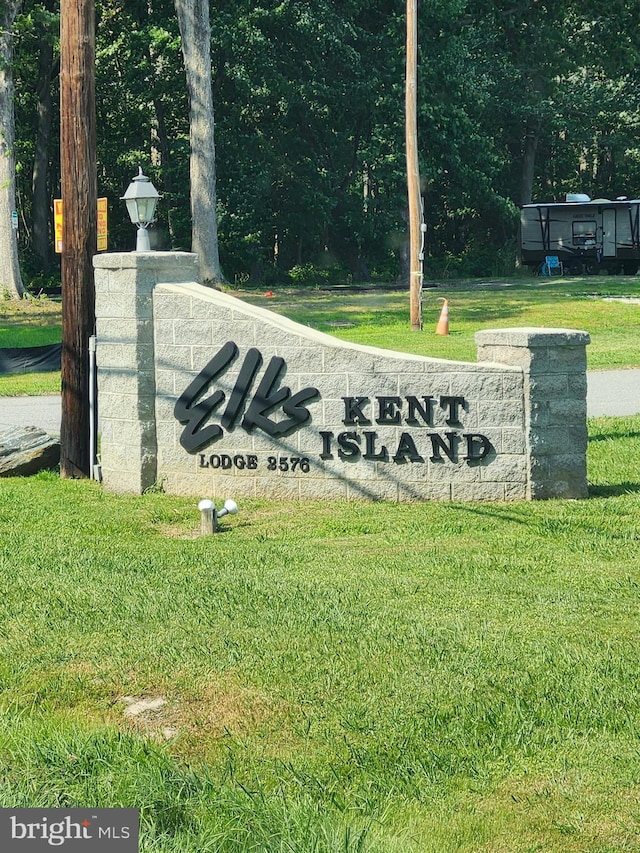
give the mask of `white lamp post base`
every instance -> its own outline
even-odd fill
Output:
[[[147,252],[151,251],[148,229],[146,227],[141,226],[137,228],[137,233],[136,252]]]

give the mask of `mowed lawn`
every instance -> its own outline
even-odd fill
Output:
[[[602,369],[640,366],[640,304],[640,278],[617,276],[551,279],[522,274],[514,278],[501,280],[440,283],[435,287],[425,286],[422,299],[424,326],[422,334],[410,330],[408,293],[376,284],[368,288],[337,287],[329,289],[279,287],[273,290],[229,291],[237,297],[279,313],[345,340],[433,357],[476,362],[475,332],[481,329],[520,326],[535,326],[569,328],[589,331],[592,339],[588,352],[589,369]],[[35,346],[59,342],[61,338],[60,302],[37,299],[18,303],[10,300],[0,301],[0,347]],[[55,373],[0,376],[0,397],[27,394],[59,393],[61,377]],[[438,336],[435,331],[444,298],[449,301],[450,335]]]
[[[534,326],[587,330],[592,337],[587,352],[589,369],[602,369],[640,366],[640,281],[637,277],[611,276],[553,279],[525,275],[511,280],[443,283],[423,291],[423,333],[410,330],[408,293],[400,291],[387,292],[374,287],[365,292],[338,288],[330,291],[282,289],[271,292],[239,292],[242,298],[349,341],[433,357],[476,361],[475,334],[479,329]],[[448,301],[450,335],[438,336],[435,332],[444,299]]]
[[[38,347],[61,342],[62,332],[61,303],[52,299],[33,299],[15,300],[5,299],[0,301],[0,348]],[[60,393],[60,371],[49,373],[37,373],[0,375],[0,397],[10,396]],[[0,400],[0,407],[4,404]]]
[[[197,499],[112,495],[90,481],[61,481],[54,473],[0,481],[0,806],[132,806],[141,809],[143,851],[263,851],[397,853],[608,853],[640,850],[640,417],[590,420],[589,500],[504,504],[422,504],[241,502],[239,515],[224,518],[219,535],[200,538]],[[341,316],[311,317],[323,307],[312,297],[298,319],[332,328]],[[590,330],[598,323],[548,323]],[[275,308],[278,301],[255,293],[251,298]],[[375,329],[374,319],[350,329]],[[629,304],[610,303],[614,313]]]

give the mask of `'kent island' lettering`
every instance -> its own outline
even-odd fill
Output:
[[[452,395],[394,396],[342,396],[344,431],[320,430],[318,459],[323,460],[359,461],[390,462],[394,464],[457,461],[473,464],[485,460],[494,449],[489,439],[479,433],[463,432],[462,416],[469,408],[465,397]],[[285,360],[278,356],[270,359],[254,392],[253,387],[263,363],[263,356],[257,348],[250,348],[245,355],[229,397],[219,388],[204,396],[213,382],[221,377],[238,358],[239,349],[233,341],[226,342],[178,398],[173,414],[184,427],[179,442],[188,453],[196,453],[222,438],[225,430],[232,431],[238,424],[249,433],[258,428],[275,440],[290,434],[310,421],[311,415],[308,405],[322,396],[317,388],[308,386],[295,394],[279,383],[286,369]],[[263,460],[254,453],[200,453],[198,457],[198,467],[224,470],[256,470],[263,467],[268,471],[307,474],[312,469],[309,457],[269,456]],[[443,432],[421,430],[413,434],[403,430],[390,448],[388,438],[383,442],[376,430],[366,427],[434,427],[437,413],[449,428]],[[208,422],[215,412],[220,423]]]
[[[410,425],[417,426],[421,422],[432,427],[434,419],[435,398],[431,395],[419,397],[410,395],[404,398],[396,396],[375,396],[376,423],[380,425],[398,425],[403,421]],[[372,424],[369,408],[373,405],[370,397],[343,397],[344,413],[343,424],[348,425],[359,425],[368,426]],[[450,426],[460,426],[460,409],[466,410],[467,406],[464,396],[444,396],[439,397],[439,406],[448,413],[446,423]],[[403,413],[406,402],[406,415]]]
[[[372,461],[403,463],[424,463],[426,454],[432,462],[444,462],[443,454],[452,462],[458,462],[460,442],[464,441],[466,452],[461,458],[468,463],[478,462],[487,457],[493,448],[487,437],[474,433],[465,433],[461,436],[453,430],[445,432],[443,436],[438,433],[426,433],[431,452],[420,452],[410,432],[402,432],[392,455],[385,444],[378,444],[378,433],[372,430],[365,430],[361,433],[351,430],[339,433],[336,438],[332,431],[321,431],[322,447],[320,458],[326,460],[334,459],[334,438],[337,445],[337,457],[343,460],[356,461],[361,458]],[[461,427],[460,413],[468,408],[465,397],[443,395],[437,400],[433,395],[421,396],[409,395],[404,398],[398,396],[354,397],[343,397],[344,415],[342,421],[345,426],[370,426],[374,423],[383,426],[396,426],[405,423],[410,426],[434,426],[434,413],[436,406],[444,411],[446,424],[451,427]]]

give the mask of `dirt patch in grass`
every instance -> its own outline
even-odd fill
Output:
[[[140,732],[165,740],[179,739],[181,752],[192,754],[208,752],[212,744],[227,736],[240,736],[261,726],[272,718],[281,716],[275,704],[259,691],[244,688],[238,685],[224,685],[217,682],[206,685],[197,695],[186,697],[169,697],[159,694],[120,697],[117,703],[126,725]]]

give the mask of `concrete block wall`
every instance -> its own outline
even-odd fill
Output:
[[[101,436],[101,461],[104,481],[111,490],[140,493],[157,481],[157,448],[155,414],[155,369],[153,345],[153,315],[152,292],[158,281],[191,281],[197,274],[196,256],[186,253],[132,253],[102,253],[94,258],[96,294],[96,319],[98,386],[98,402]]]
[[[104,483],[107,489],[139,492],[159,482],[167,492],[219,498],[252,496],[290,499],[505,500],[559,496],[578,497],[586,495],[586,464],[577,449],[581,433],[580,386],[584,392],[583,428],[586,437],[586,379],[577,352],[587,344],[583,333],[543,330],[497,330],[479,341],[479,363],[444,361],[349,344],[195,283],[195,256],[172,253],[128,254],[96,258],[99,411],[102,431],[101,456]],[[576,421],[573,443],[553,429],[562,417],[562,374],[576,391],[576,398],[566,401]],[[575,362],[561,374],[564,352]]]
[[[475,335],[479,361],[496,362],[518,366],[524,370],[525,429],[528,452],[527,497],[533,499],[560,498],[583,498],[588,496],[586,463],[587,441],[587,406],[586,347],[591,341],[587,332],[567,329],[519,328],[499,330],[482,330]]]

